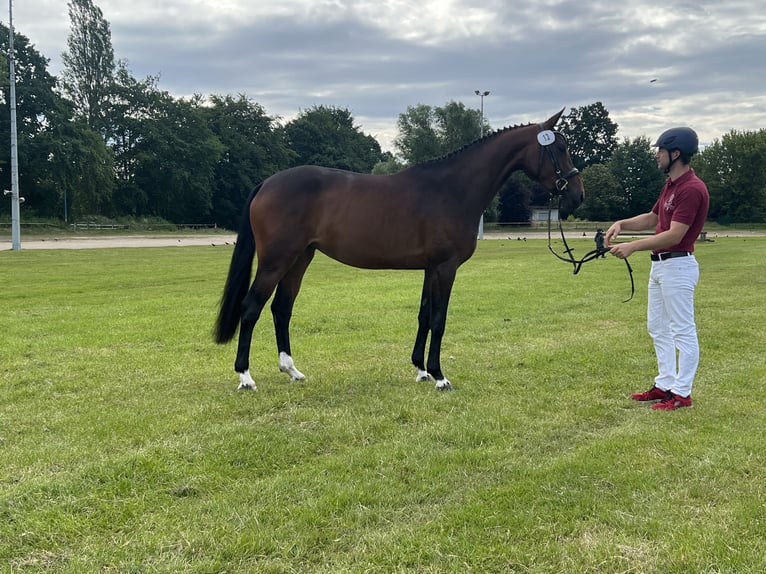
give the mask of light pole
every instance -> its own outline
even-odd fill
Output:
[[[475,94],[480,97],[480,138],[484,136],[484,107],[483,103],[486,96],[490,95],[490,91],[485,91],[475,90]]]
[[[18,150],[16,116],[15,70],[15,58],[13,40],[14,33],[13,22],[13,12],[12,10],[13,0],[9,0],[9,54],[8,54],[10,78],[10,109],[11,131],[11,190],[5,190],[4,195],[11,195],[12,227],[12,250],[20,250],[21,246],[20,237],[20,202],[18,184]]]
[[[486,96],[490,95],[490,91],[486,90],[485,91],[475,90],[475,94],[480,97],[480,140],[484,135],[484,107],[483,103]],[[479,222],[478,239],[483,241],[484,237],[484,223],[483,212]]]

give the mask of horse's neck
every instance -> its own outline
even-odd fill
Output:
[[[528,138],[524,132],[530,126],[524,126],[507,130],[489,137],[464,152],[458,162],[457,170],[467,189],[472,193],[477,194],[477,198],[486,207],[512,172],[524,168],[525,162],[526,149],[529,145]]]

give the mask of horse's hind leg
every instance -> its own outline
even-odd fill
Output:
[[[290,376],[292,381],[305,379],[304,375],[295,367],[292,356],[289,328],[294,304],[299,292],[304,274],[314,255],[314,249],[310,248],[300,256],[279,283],[271,308],[274,321],[276,340],[279,357],[279,366],[280,370]]]
[[[238,388],[241,389],[256,389],[256,385],[249,372],[249,359],[252,337],[255,325],[260,316],[264,303],[248,303],[249,294],[243,303],[244,312],[241,320],[239,334],[236,359],[234,368],[239,375],[240,382]]]
[[[264,272],[259,266],[252,284],[242,304],[242,311],[236,359],[234,367],[240,378],[239,389],[255,389],[256,385],[249,372],[249,360],[253,331],[263,309],[274,290],[278,274]]]

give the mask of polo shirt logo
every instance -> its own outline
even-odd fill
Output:
[[[674,206],[673,203],[675,198],[675,194],[671,194],[671,195],[667,200],[664,205],[665,212],[669,212],[674,210]]]

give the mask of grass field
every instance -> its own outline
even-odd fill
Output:
[[[0,252],[0,572],[230,573],[483,572],[554,573],[751,573],[766,571],[766,463],[762,385],[766,379],[764,238],[726,238],[698,245],[701,281],[696,294],[702,353],[692,408],[666,414],[628,400],[629,393],[651,387],[655,363],[645,324],[648,255],[633,255],[637,292],[633,302],[621,303],[630,291],[625,265],[613,258],[591,262],[576,276],[548,253],[545,240],[481,242],[476,254],[457,274],[442,355],[444,371],[456,390],[440,394],[431,383],[416,383],[409,358],[415,330],[422,273],[353,270],[318,256],[307,274],[293,321],[293,356],[308,380],[294,384],[278,371],[271,317],[266,313],[256,329],[251,369],[259,390],[238,393],[233,346],[214,346],[210,334],[231,251],[225,247]],[[579,254],[592,249],[592,239],[575,241]]]

